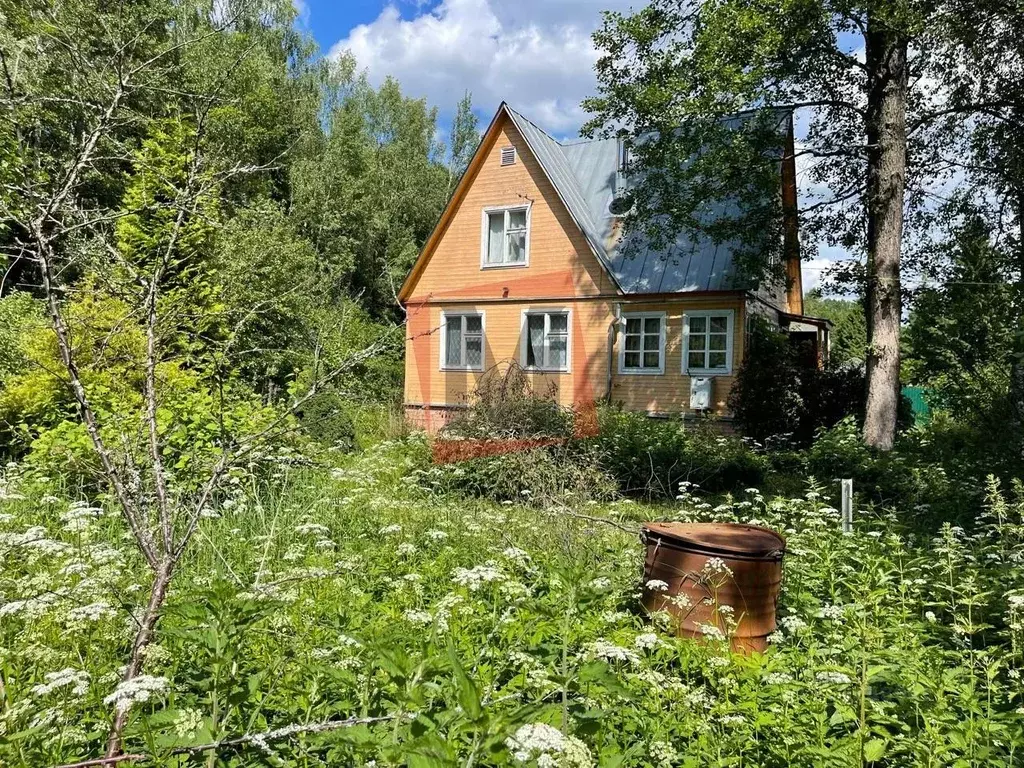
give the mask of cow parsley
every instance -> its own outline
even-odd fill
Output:
[[[90,675],[86,672],[70,668],[66,668],[57,672],[47,673],[44,677],[45,682],[32,687],[32,694],[38,697],[45,696],[56,690],[64,688],[70,688],[73,695],[77,697],[84,696],[88,689]]]
[[[108,706],[115,705],[118,712],[127,712],[134,704],[145,702],[154,696],[168,691],[169,683],[166,678],[147,675],[139,675],[131,679],[119,683],[114,692],[104,698],[103,703]]]
[[[542,723],[522,725],[511,738],[506,739],[506,743],[516,762],[523,763],[535,760],[539,768],[588,768],[593,765],[593,759],[587,746],[577,738],[565,735],[555,727]]]

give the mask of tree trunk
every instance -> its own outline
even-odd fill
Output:
[[[154,581],[151,591],[150,598],[136,634],[130,659],[122,677],[123,682],[129,681],[139,675],[143,667],[146,651],[152,641],[154,633],[167,593],[175,563],[170,557],[163,559],[156,569]],[[128,711],[117,710],[108,737],[106,757],[114,757],[122,752],[122,734],[128,718]]]
[[[1018,228],[1018,240],[1015,251],[1016,259],[1016,281],[1014,295],[1014,305],[1017,311],[1018,325],[1013,331],[1014,335],[1011,350],[1009,396],[1013,432],[1018,459],[1024,467],[1024,191],[1019,191],[1016,196],[1016,213]]]
[[[873,13],[867,18],[866,61],[868,72],[868,95],[866,129],[868,144],[867,190],[867,276],[866,288],[868,331],[867,369],[867,398],[863,437],[868,445],[884,450],[890,450],[894,442],[900,393],[900,337],[901,303],[900,265],[903,228],[903,208],[906,179],[906,108],[908,85],[906,38]]]

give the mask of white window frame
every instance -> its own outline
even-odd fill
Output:
[[[568,308],[550,308],[544,307],[524,309],[521,314],[520,357],[520,365],[525,371],[548,373],[571,373],[573,339],[572,310]],[[544,365],[540,366],[531,366],[527,364],[528,341],[528,317],[533,316],[545,316],[544,343],[544,355],[546,364],[549,356],[550,316],[555,314],[566,314],[566,361],[564,367],[555,368]]]
[[[445,310],[441,312],[441,323],[439,364],[442,371],[483,371],[486,353],[486,319],[484,310],[466,309],[464,310]],[[481,323],[481,360],[479,365],[452,365],[447,363],[447,344],[449,319],[460,318],[462,338],[460,358],[466,361],[466,341],[467,337],[464,318],[468,316],[480,317]]]
[[[666,311],[657,312],[631,312],[622,314],[619,338],[618,372],[623,375],[663,375],[665,370],[667,321]],[[660,322],[659,345],[659,365],[657,369],[651,368],[627,368],[625,364],[626,344],[626,321],[630,319],[640,319],[642,330],[647,319],[657,318]],[[641,331],[641,364],[643,361],[643,338],[645,334]]]
[[[681,371],[685,376],[719,376],[730,375],[733,370],[733,343],[735,328],[735,310],[729,309],[710,309],[708,310],[692,310],[684,313],[683,324],[683,349]],[[690,317],[704,317],[708,318],[706,337],[710,331],[710,317],[727,317],[726,348],[726,368],[692,368],[688,367],[690,331]],[[706,347],[704,351],[705,355],[705,361],[710,350]]]
[[[531,216],[532,207],[530,203],[501,206],[490,206],[482,209],[481,218],[481,244],[480,259],[481,269],[496,269],[521,268],[529,266],[530,250]],[[491,263],[487,262],[489,228],[488,224],[489,214],[504,212],[503,242],[505,246],[505,257],[507,257],[508,229],[510,211],[526,210],[526,216],[524,254],[524,260],[520,262],[505,262]]]

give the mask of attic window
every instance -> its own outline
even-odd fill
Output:
[[[515,148],[511,146],[501,148],[501,155],[500,166],[509,166],[514,164],[516,155]]]

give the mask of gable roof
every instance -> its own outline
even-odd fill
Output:
[[[744,246],[737,241],[717,242],[708,236],[694,237],[682,232],[668,247],[657,248],[633,232],[627,254],[619,220],[609,212],[609,205],[615,196],[619,159],[619,145],[615,137],[560,143],[519,112],[502,101],[449,204],[399,293],[400,300],[405,300],[425,262],[451,217],[458,200],[474,176],[503,116],[512,121],[596,256],[620,292],[627,294],[646,294],[750,289],[756,287],[745,283],[734,263],[733,254]],[[735,204],[724,201],[711,201],[703,215],[706,221],[737,215]],[[739,125],[742,115],[728,120]],[[780,158],[784,149],[780,138]]]

